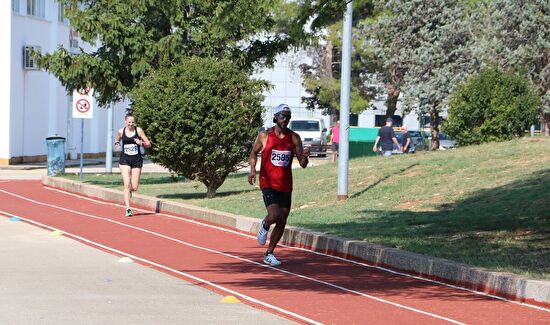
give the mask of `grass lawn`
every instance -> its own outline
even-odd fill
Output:
[[[294,171],[293,209],[289,218],[289,224],[326,233],[448,259],[494,270],[510,272],[537,279],[550,279],[550,138],[525,138],[502,143],[495,143],[437,152],[421,152],[406,156],[355,158],[349,162],[349,200],[336,202],[337,188],[337,164],[333,163]],[[138,193],[247,216],[261,218],[266,214],[259,188],[248,184],[246,174],[236,174],[229,177],[213,199],[206,199],[206,188],[200,183],[157,174],[144,174]],[[121,175],[99,175],[85,175],[84,182],[122,190]],[[77,181],[78,175],[64,175]]]

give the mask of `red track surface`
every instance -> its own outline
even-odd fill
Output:
[[[184,217],[144,212],[129,218],[123,217],[123,208],[112,203],[96,201],[44,187],[39,181],[0,181],[0,214],[8,217],[15,216],[47,228],[61,230],[68,236],[120,255],[127,255],[169,273],[227,295],[235,295],[244,302],[273,312],[302,323],[353,324],[422,324],[445,323],[488,324],[550,324],[550,311],[496,299],[491,297],[411,277],[394,274],[364,265],[293,248],[279,247],[275,254],[283,263],[282,267],[274,268],[260,264],[265,247],[258,246],[255,237],[222,228],[190,221]]]

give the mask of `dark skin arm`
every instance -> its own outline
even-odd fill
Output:
[[[295,133],[292,133],[292,138],[295,149],[296,156],[300,165],[302,168],[306,168],[309,162],[308,158],[310,154],[310,152],[309,148],[306,148],[302,149],[302,143],[301,139],[299,135]]]
[[[264,148],[267,138],[267,131],[263,131],[258,134],[250,154],[248,160],[250,167],[250,171],[248,177],[248,181],[251,186],[255,183],[256,175],[256,171],[257,157],[260,151]]]

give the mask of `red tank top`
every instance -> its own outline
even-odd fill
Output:
[[[284,138],[278,138],[273,129],[268,130],[268,135],[265,146],[262,151],[261,157],[260,180],[260,189],[269,188],[283,192],[292,192],[292,162],[294,154],[294,149],[291,132],[286,132]]]

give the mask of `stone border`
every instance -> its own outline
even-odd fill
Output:
[[[469,266],[447,260],[368,243],[361,241],[347,239],[295,227],[287,227],[281,241],[286,245],[310,249],[318,252],[341,257],[414,275],[501,297],[512,300],[545,308],[550,308],[550,281],[534,280],[526,279],[513,274],[498,272],[493,272],[483,268]],[[259,227],[259,220],[251,218],[194,206],[155,198],[134,193],[134,197],[141,207],[163,213],[172,213],[182,215],[231,228],[248,233],[255,234]],[[123,192],[82,183],[58,177],[43,176],[42,181],[44,185],[108,201],[123,202]]]

